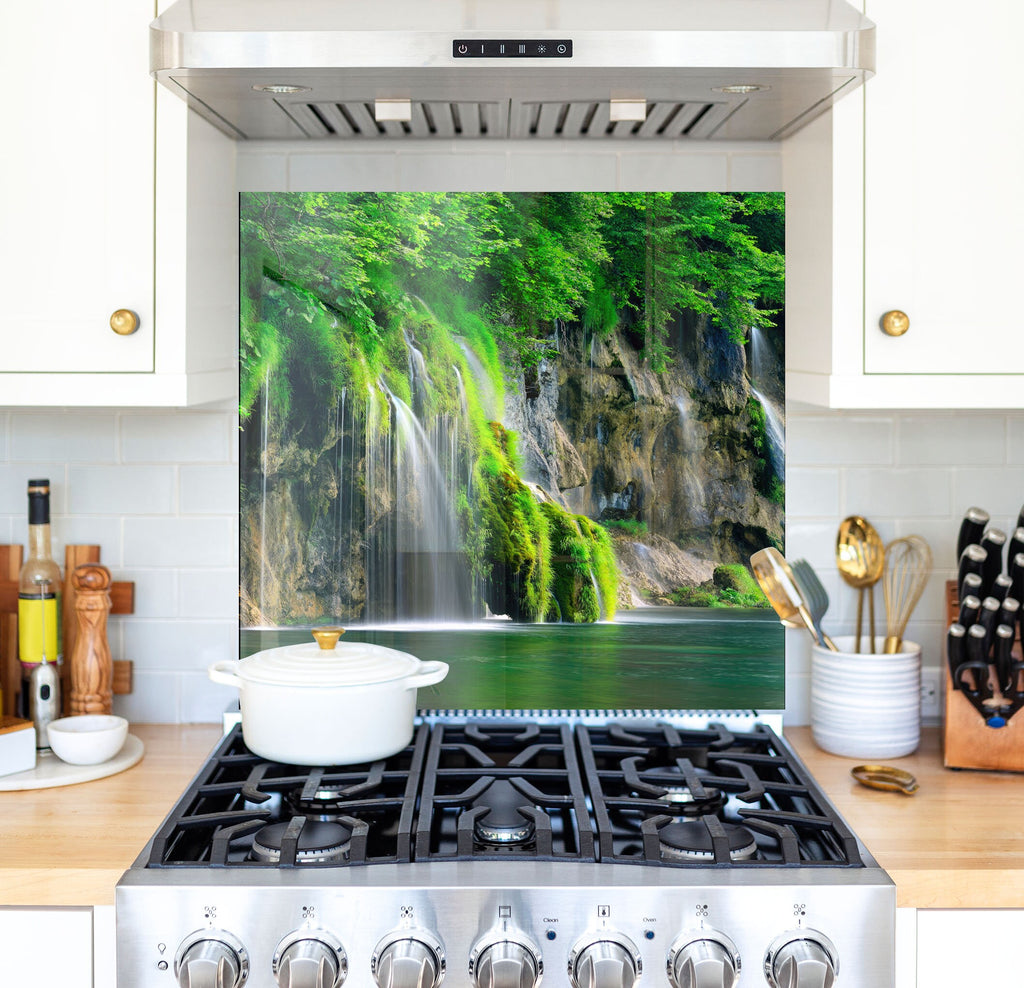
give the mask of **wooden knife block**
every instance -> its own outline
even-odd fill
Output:
[[[943,654],[942,669],[946,687],[944,727],[944,765],[949,768],[1000,770],[1024,772],[1024,709],[1019,710],[1004,727],[996,729],[988,727],[976,709],[962,692],[953,688],[947,657]],[[959,611],[956,581],[948,581],[946,585],[947,627],[956,621]],[[1018,634],[1013,653],[1018,659],[1021,655],[1021,644],[1018,625]]]
[[[18,577],[23,561],[23,547],[19,545],[0,545],[0,686],[3,694],[0,715],[13,716],[21,683],[21,670],[18,658],[18,632],[17,623]],[[61,668],[63,714],[68,715],[69,684],[68,680],[69,666],[67,659],[71,654],[77,629],[77,619],[69,576],[79,564],[100,562],[100,547],[95,545],[68,545],[65,550],[64,581],[62,609],[63,652],[65,660]],[[134,582],[114,582],[110,588],[111,614],[129,614],[134,612]],[[114,660],[113,665],[113,694],[130,694],[132,665],[129,660]]]

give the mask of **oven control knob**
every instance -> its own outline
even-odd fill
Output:
[[[598,935],[578,941],[569,954],[569,975],[574,988],[633,988],[641,973],[642,968],[640,955],[635,945],[625,936],[602,932]]]
[[[474,948],[470,956],[470,973],[477,988],[535,988],[543,972],[543,963],[537,948],[524,938],[520,939],[510,938],[496,941],[492,940],[483,941]]]
[[[331,934],[321,930],[306,930],[291,934],[279,943],[273,958],[272,970],[280,988],[339,988],[347,976],[347,956],[341,944]]]
[[[371,959],[371,972],[379,988],[436,988],[444,976],[445,966],[443,946],[435,936],[424,930],[404,930],[385,937],[377,946]]]
[[[741,967],[739,955],[734,943],[726,936],[716,931],[701,931],[700,935],[682,934],[673,944],[668,955],[668,976],[674,988],[733,988],[738,979]]]
[[[209,929],[195,932],[185,939],[179,947],[175,958],[175,972],[180,988],[239,988],[246,981],[249,971],[248,955],[240,941],[232,935],[224,931]]]
[[[817,930],[806,929],[782,934],[773,941],[766,953],[764,967],[766,977],[773,988],[832,988],[837,977],[839,968],[837,952],[831,941]]]

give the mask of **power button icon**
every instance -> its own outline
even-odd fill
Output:
[[[468,51],[468,45],[462,44],[458,46],[458,52],[461,54],[466,54]]]

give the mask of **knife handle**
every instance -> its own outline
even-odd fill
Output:
[[[1013,533],[1008,545],[1006,554],[1007,568],[1018,553],[1024,553],[1024,526],[1018,526]]]
[[[961,599],[961,604],[957,622],[967,628],[971,627],[976,623],[981,606],[981,601],[976,595],[967,595]]]
[[[948,628],[946,641],[947,655],[947,660],[953,687],[958,690],[960,686],[956,676],[957,670],[966,660],[966,629],[961,623],[954,623]]]
[[[994,663],[997,681],[1000,691],[1005,695],[1009,694],[1013,685],[1013,679],[1011,673],[1012,660],[1011,653],[1015,636],[1015,631],[1013,625],[1001,624],[996,627],[995,641]]]
[[[962,681],[961,677],[964,669],[968,667],[974,676],[975,684],[974,694],[984,699],[991,697],[992,691],[989,682],[988,659],[988,636],[984,626],[979,623],[972,626],[968,629],[967,640],[967,654],[968,662],[959,667],[957,673],[958,681]]]
[[[959,559],[957,578],[958,589],[963,586],[966,575],[970,573],[977,574],[982,580],[982,590],[987,586],[984,577],[984,572],[988,556],[988,552],[979,544],[969,544],[964,550]],[[960,594],[960,599],[963,599],[964,594]]]
[[[999,600],[1012,596],[1011,592],[1012,588],[1012,581],[1008,575],[1001,573],[995,577],[989,589],[989,595]]]
[[[984,534],[980,544],[987,554],[986,560],[984,561],[982,575],[985,587],[991,587],[996,576],[1003,572],[1003,551],[1007,541],[1007,534],[1000,529],[990,528]]]
[[[1009,563],[1008,574],[1012,582],[1011,595],[1020,600],[1024,600],[1024,551],[1013,556]]]
[[[1002,602],[998,618],[997,625],[1007,625],[1014,628],[1018,620],[1021,606],[1019,601],[1013,597],[1006,597]]]
[[[957,559],[959,559],[967,545],[978,542],[982,535],[990,519],[989,513],[980,507],[969,507],[965,513],[959,530],[957,542]],[[1024,508],[1022,508],[1022,518],[1024,518]],[[1024,527],[1024,519],[1019,524]]]
[[[985,629],[986,641],[986,652],[990,649],[1002,606],[1001,602],[994,597],[988,596],[982,602],[976,623]]]

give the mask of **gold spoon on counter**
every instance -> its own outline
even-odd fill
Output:
[[[857,610],[856,639],[854,651],[859,653],[863,623],[863,608],[864,596],[867,591],[869,606],[869,652],[875,653],[875,626],[873,588],[883,575],[885,558],[884,545],[878,532],[867,520],[860,516],[850,516],[841,521],[836,544],[836,558],[838,571],[846,583],[859,591]]]

